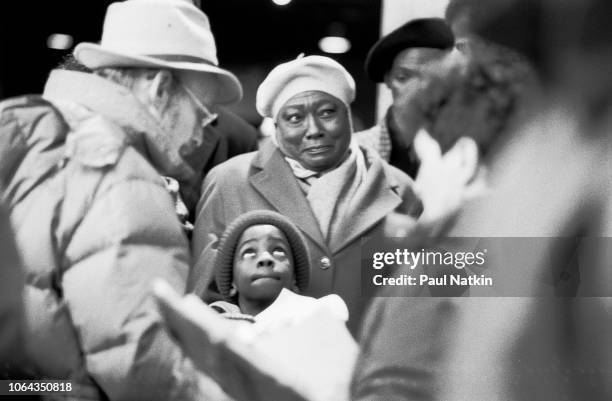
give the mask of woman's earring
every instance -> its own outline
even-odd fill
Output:
[[[237,289],[234,283],[232,283],[229,292],[229,296],[233,298],[234,297],[237,295]]]

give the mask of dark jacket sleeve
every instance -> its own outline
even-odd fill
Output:
[[[217,125],[215,126],[226,140],[228,145],[228,158],[257,150],[258,136],[258,132],[256,128],[240,117],[224,107],[218,107],[217,110],[219,117]]]
[[[444,376],[444,361],[452,334],[456,308],[451,298],[405,297],[382,297],[374,300],[364,320],[360,343],[361,351],[356,367],[351,388],[351,400],[368,401],[383,400],[387,401],[400,400],[412,400],[423,401],[436,399],[436,393],[439,386],[439,378]]]
[[[207,176],[204,181],[202,195],[197,207],[192,244],[192,255],[193,265],[188,282],[187,291],[195,293],[201,297],[205,296],[209,286],[214,280],[214,260],[219,239],[226,228],[226,220],[223,193],[220,183],[223,177],[219,177],[219,168],[214,168]]]
[[[9,219],[4,207],[0,203],[0,362],[6,362],[18,359],[23,351],[22,337],[22,327],[24,318],[23,311],[23,302],[24,276],[20,260],[10,225]]]

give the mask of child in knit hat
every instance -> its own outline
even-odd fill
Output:
[[[304,240],[298,229],[285,217],[273,211],[258,210],[242,214],[228,226],[220,240],[215,261],[216,280],[219,291],[227,300],[214,302],[210,306],[227,317],[249,320],[264,310],[276,300],[283,288],[296,292],[303,291],[308,284],[309,268],[309,258]]]

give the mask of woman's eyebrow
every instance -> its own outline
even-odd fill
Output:
[[[298,111],[304,110],[303,109],[307,106],[303,104],[296,104],[294,105],[287,105],[283,108],[283,112]]]

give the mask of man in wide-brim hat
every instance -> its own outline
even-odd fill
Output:
[[[182,184],[191,182],[197,171],[185,161],[202,142],[202,126],[210,122],[209,104],[233,102],[241,98],[241,86],[234,75],[218,66],[214,39],[207,16],[187,0],[131,0],[109,5],[100,44],[82,43],[74,49],[74,57],[94,73],[60,70],[52,71],[43,95],[10,99],[0,104],[0,181],[7,185],[3,194],[15,228],[17,242],[28,270],[25,295],[28,323],[25,338],[27,356],[17,369],[33,378],[60,379],[70,382],[70,397],[77,399],[145,400],[212,399],[217,395],[204,393],[200,381],[162,327],[149,296],[150,281],[159,276],[184,292],[189,265],[188,245],[161,177],[168,176]]]

